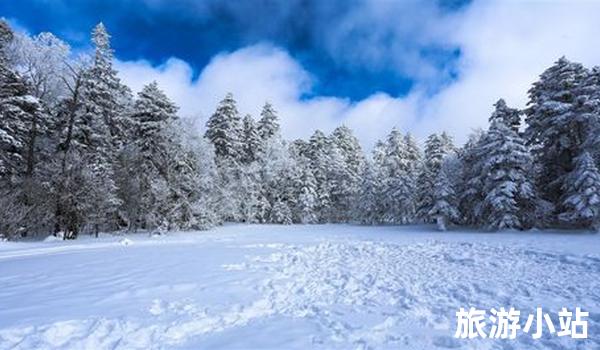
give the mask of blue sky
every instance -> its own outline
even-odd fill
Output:
[[[374,36],[376,17],[353,23],[347,31],[341,31],[340,27],[347,26],[347,18],[354,16],[358,0],[301,1],[291,0],[280,1],[264,0],[227,1],[99,0],[21,0],[0,2],[0,14],[14,21],[32,33],[51,31],[66,40],[75,48],[88,47],[90,27],[102,20],[113,35],[113,45],[119,58],[123,60],[145,59],[156,65],[173,56],[189,62],[196,74],[219,52],[236,50],[249,45],[266,42],[285,49],[313,75],[314,85],[307,97],[318,95],[338,96],[358,100],[380,91],[396,96],[405,95],[418,78],[393,62],[404,52],[396,49],[384,49],[393,42],[400,42],[407,55],[415,55],[439,69],[448,71],[444,79],[453,79],[454,69],[461,48],[444,43],[419,41],[414,32],[427,29],[416,21],[404,30],[397,31],[392,27],[384,27]],[[416,15],[438,10],[441,14],[459,11],[469,4],[466,0],[422,2],[397,1],[390,15],[400,21],[408,17],[405,12],[412,12]],[[364,50],[364,45],[378,45],[385,51],[369,59],[348,57],[349,53]],[[338,41],[334,50],[328,40]],[[435,84],[429,88],[436,90]]]
[[[69,43],[77,51],[90,49],[89,32],[97,22],[103,21],[111,33],[117,58],[115,64],[122,80],[136,91],[154,79],[180,107],[180,115],[195,118],[200,129],[227,91],[234,94],[241,112],[258,116],[264,101],[271,101],[279,112],[284,136],[288,138],[307,137],[317,128],[327,132],[341,124],[350,126],[368,149],[394,127],[413,133],[422,141],[430,132],[449,131],[461,143],[474,128],[486,127],[494,103],[501,97],[516,109],[526,107],[528,89],[543,71],[562,55],[591,67],[600,64],[600,47],[594,44],[600,31],[600,2],[585,0],[527,0],[517,1],[495,0],[220,0],[0,0],[0,14],[18,28],[33,34],[49,30]]]

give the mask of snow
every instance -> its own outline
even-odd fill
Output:
[[[123,246],[128,246],[134,243],[133,242],[133,241],[127,238],[124,238],[119,241],[119,243]]]
[[[177,233],[158,236],[144,234],[121,236],[82,237],[76,241],[0,242],[0,349],[55,349],[286,348],[359,349],[374,348],[442,349],[447,348],[476,349],[594,349],[600,346],[600,235],[537,231],[527,232],[482,233],[468,231],[439,233],[425,226],[377,227],[342,225],[227,225],[207,232]],[[589,340],[575,340],[546,333],[537,341],[521,331],[516,340],[455,339],[456,322],[455,313],[460,307],[486,309],[512,306],[522,311],[521,323],[537,306],[554,315],[562,307],[573,309],[578,306],[589,312]]]

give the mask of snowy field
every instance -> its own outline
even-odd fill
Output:
[[[251,349],[255,348],[338,349],[388,348],[399,349],[600,349],[600,235],[547,233],[438,233],[422,227],[365,227],[344,225],[288,226],[251,226],[231,225],[206,232],[173,234],[151,237],[145,234],[82,239],[70,242],[0,243],[0,349],[125,349],[202,348]],[[515,340],[455,339],[456,310],[471,306],[483,309],[514,306],[526,315],[539,306],[554,315],[563,306],[573,310],[577,305],[590,312],[588,340],[575,340],[546,333],[538,341],[521,331]]]

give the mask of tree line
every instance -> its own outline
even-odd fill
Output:
[[[81,234],[115,231],[205,229],[227,222],[292,224],[341,223],[386,224],[436,223],[440,230],[456,224],[493,230],[556,227],[578,229],[596,228],[600,217],[599,131],[600,123],[600,68],[586,68],[563,57],[545,71],[529,91],[529,102],[524,111],[508,107],[502,98],[494,106],[488,129],[475,131],[461,148],[456,145],[447,133],[429,135],[422,148],[414,137],[395,128],[366,155],[351,129],[342,125],[328,135],[317,129],[308,140],[285,141],[281,135],[278,114],[272,105],[266,102],[258,119],[239,113],[234,97],[227,93],[207,122],[205,135],[199,135],[192,119],[178,117],[178,108],[153,81],[135,95],[117,76],[109,35],[101,22],[92,30],[93,56],[73,57],[67,44],[48,32],[33,36],[15,32],[2,20],[0,34],[0,237],[13,238],[31,235],[59,234],[70,240]]]

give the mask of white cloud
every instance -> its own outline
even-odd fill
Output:
[[[199,117],[202,125],[214,110],[217,104],[227,92],[232,92],[238,102],[238,107],[241,113],[250,113],[257,118],[265,101],[272,102],[280,114],[284,135],[289,138],[308,137],[318,128],[328,132],[343,122],[354,129],[361,139],[369,143],[388,132],[387,127],[392,123],[402,126],[409,126],[400,122],[399,114],[406,110],[406,115],[415,115],[408,99],[395,99],[385,94],[379,93],[357,103],[352,103],[347,99],[323,96],[304,100],[301,96],[311,90],[311,75],[283,50],[264,44],[247,47],[231,53],[225,53],[215,56],[194,81],[191,66],[180,59],[172,58],[162,65],[154,68],[148,61],[117,62],[117,69],[122,79],[136,92],[151,81],[156,80],[169,97],[181,107],[181,115]]]
[[[270,100],[279,111],[285,136],[289,138],[307,137],[317,128],[328,131],[343,123],[351,127],[368,149],[377,138],[385,137],[393,125],[422,137],[433,131],[448,130],[462,142],[473,127],[484,126],[496,100],[502,96],[511,105],[521,108],[525,106],[528,88],[541,72],[562,55],[590,66],[600,63],[600,48],[595,44],[600,27],[596,17],[600,10],[600,2],[537,2],[481,1],[474,3],[450,19],[441,17],[440,28],[426,32],[426,42],[433,40],[460,47],[459,78],[432,97],[424,93],[435,74],[444,74],[425,64],[416,76],[422,78],[407,96],[393,97],[383,93],[376,93],[365,99],[354,103],[344,98],[323,96],[307,99],[302,99],[303,93],[310,92],[312,80],[310,74],[284,50],[263,44],[246,47],[236,51],[215,56],[194,81],[191,67],[186,62],[173,58],[161,66],[153,67],[146,61],[119,62],[117,67],[124,81],[137,91],[146,83],[156,80],[173,100],[180,106],[182,114],[198,116],[204,120],[211,114],[219,100],[229,91],[235,95],[241,112],[257,116],[264,101]],[[386,30],[390,30],[389,11],[369,11],[372,23],[377,23],[377,16],[385,16]],[[419,61],[417,57],[409,66],[419,67]],[[344,22],[345,27],[352,29],[352,23]],[[407,29],[399,24],[397,30],[402,31]]]
[[[461,47],[460,78],[428,102],[419,131],[445,129],[458,136],[462,141],[470,128],[485,125],[492,110],[492,104],[501,96],[510,104],[522,109],[527,101],[527,90],[543,71],[562,55],[591,67],[600,63],[600,48],[593,44],[600,32],[600,24],[597,20],[597,15],[600,11],[600,2],[557,1],[551,2],[533,1],[529,2],[505,1],[488,2],[480,1],[470,6],[464,14],[459,26],[449,39]]]

